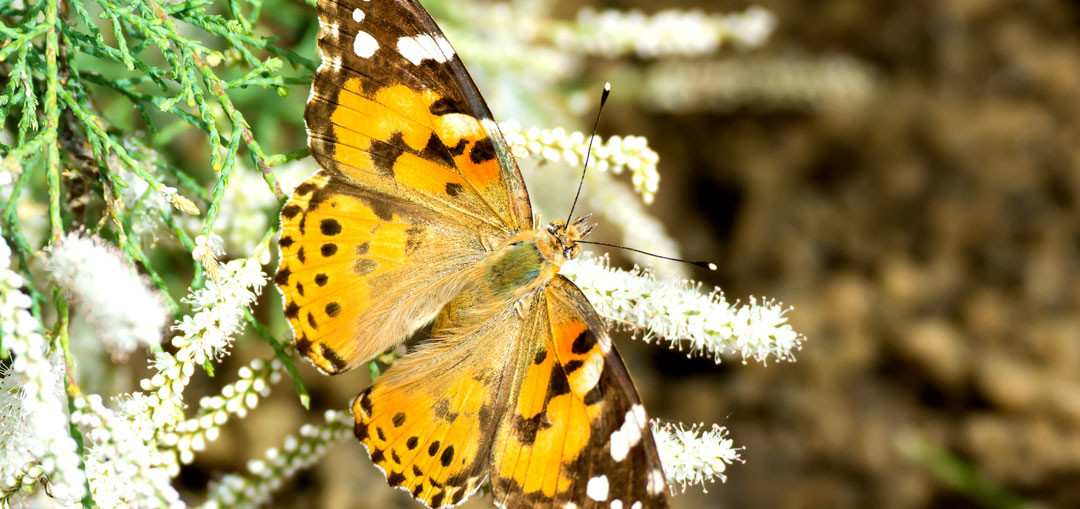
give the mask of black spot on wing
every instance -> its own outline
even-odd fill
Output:
[[[490,138],[485,138],[476,142],[470,151],[469,156],[471,161],[476,164],[480,164],[495,159],[496,154],[493,142]]]
[[[439,441],[435,441],[430,444],[430,445],[428,449],[428,452],[430,456],[434,456],[438,451],[439,450],[440,442]]]
[[[315,184],[309,181],[307,181],[302,183],[295,188],[295,194],[300,195],[306,195],[316,188]]]
[[[297,214],[301,212],[301,207],[296,204],[288,204],[282,209],[281,213],[282,217],[290,220],[294,218]]]
[[[319,346],[323,357],[339,372],[343,370],[346,366],[345,362],[334,350],[324,343]]]
[[[549,400],[554,397],[562,395],[570,392],[570,389],[566,373],[560,365],[556,363],[552,367],[548,389],[547,399]],[[571,371],[568,363],[566,371]]]
[[[420,151],[419,155],[425,159],[436,162],[448,168],[456,168],[456,164],[453,159],[449,149],[436,133],[432,133],[429,137],[425,147]]]
[[[364,242],[356,246],[355,253],[358,256],[362,256],[367,254],[369,250],[369,242]]]
[[[278,243],[280,247],[284,248],[288,248],[294,243],[294,239],[290,236],[282,236]]]
[[[330,317],[335,317],[339,314],[341,310],[341,306],[336,302],[330,302],[325,306],[325,310],[326,314]]]
[[[312,343],[306,337],[302,335],[295,340],[295,345],[297,350],[301,355],[310,356]]]
[[[299,305],[294,302],[290,302],[285,309],[284,313],[286,317],[290,319],[294,319],[298,317],[299,311]]]
[[[447,194],[452,197],[455,197],[463,191],[463,186],[459,184],[455,183],[447,183],[445,189]]]
[[[446,467],[450,466],[454,456],[454,448],[452,445],[444,449],[440,457],[440,462],[442,466]]]
[[[547,353],[546,349],[542,349],[538,351],[534,359],[534,364],[539,365],[546,359]]]
[[[442,97],[436,101],[429,107],[429,111],[434,115],[440,116],[453,113],[465,113],[466,111],[462,104],[458,101],[449,97]]]
[[[325,285],[328,281],[328,276],[325,274],[319,273],[321,274],[317,274],[314,280],[318,286],[325,286]]]
[[[331,218],[327,218],[320,221],[320,230],[323,235],[329,236],[333,236],[339,234],[342,230],[341,224],[335,219]]]
[[[338,250],[338,246],[333,243],[326,243],[321,246],[320,251],[323,257],[329,257],[334,255]]]
[[[398,412],[393,416],[392,421],[395,427],[401,427],[406,420],[406,415],[402,412]]]
[[[406,445],[409,450],[412,450],[416,448],[418,444],[418,437],[416,436],[412,436],[407,440]]]
[[[365,423],[360,421],[356,421],[354,425],[354,434],[358,440],[363,441],[367,440],[369,436],[368,429],[368,425]]]
[[[595,335],[589,330],[585,328],[577,337],[571,345],[571,352],[578,355],[582,355],[590,351],[596,343]]]
[[[361,409],[369,416],[373,413],[373,404],[370,397],[371,388],[369,387],[362,392],[360,396],[360,401],[359,401]]]
[[[370,147],[368,151],[371,155],[371,159],[375,167],[383,176],[391,178],[395,176],[393,167],[399,157],[406,152],[406,144],[404,140],[402,132],[396,131],[388,141],[384,141],[372,138]]]
[[[284,286],[288,284],[288,281],[291,274],[291,270],[287,267],[282,267],[277,273],[274,278],[275,283],[280,286]]]
[[[399,486],[403,484],[405,480],[405,477],[402,472],[391,472],[387,477],[387,482],[392,486]]]

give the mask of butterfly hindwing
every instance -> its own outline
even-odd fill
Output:
[[[382,469],[390,485],[406,490],[415,498],[430,507],[444,507],[459,504],[486,480],[490,465],[490,451],[495,429],[509,399],[513,363],[520,353],[521,344],[506,340],[517,336],[521,325],[508,307],[499,315],[489,317],[479,326],[462,329],[456,321],[446,319],[446,312],[437,318],[432,340],[398,361],[354,401],[355,434],[367,448],[374,463]]]
[[[519,383],[493,445],[491,483],[496,503],[506,507],[564,507],[568,502],[587,507],[666,507],[665,480],[643,406],[621,360],[591,305],[572,282],[558,275],[538,295],[529,313],[533,323],[523,329],[522,343],[533,345],[518,367]]]

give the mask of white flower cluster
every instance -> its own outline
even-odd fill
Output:
[[[138,349],[160,344],[169,313],[160,294],[151,287],[146,277],[140,275],[118,250],[99,238],[83,236],[77,233],[69,233],[49,249],[46,266],[57,284],[71,295],[79,305],[77,310],[104,343],[114,360],[123,360],[132,352]]]
[[[75,410],[70,420],[84,431],[85,467],[94,501],[99,507],[134,507],[139,508],[184,507],[177,491],[171,485],[171,478],[180,471],[171,453],[159,451],[155,437],[158,428],[147,416],[144,398],[122,399],[119,412],[105,407],[100,396],[93,394],[75,401]]]
[[[300,438],[287,436],[281,449],[271,448],[265,454],[265,460],[252,460],[247,464],[248,475],[227,475],[218,483],[211,486],[208,500],[203,507],[207,509],[257,507],[267,502],[273,492],[279,488],[284,480],[290,477],[300,470],[308,467],[318,460],[331,444],[341,440],[350,434],[353,426],[353,418],[346,412],[326,411],[324,417],[327,424],[320,426],[305,424],[299,431]]]
[[[717,478],[722,482],[726,481],[725,471],[727,466],[736,461],[742,461],[739,454],[742,448],[733,448],[733,442],[728,436],[726,428],[713,424],[711,429],[704,429],[704,424],[693,425],[688,429],[681,424],[661,423],[655,419],[650,422],[664,472],[674,494],[676,485],[680,485],[683,493],[689,485],[701,485],[705,492],[705,482],[714,482]]]
[[[184,404],[182,394],[195,370],[195,366],[227,355],[233,337],[241,328],[244,313],[254,302],[266,279],[261,269],[261,261],[266,255],[264,247],[259,247],[251,258],[232,260],[219,268],[219,280],[208,279],[205,287],[194,291],[183,299],[193,307],[192,313],[184,316],[173,328],[184,333],[173,338],[172,345],[178,348],[175,356],[159,351],[153,361],[153,368],[158,372],[150,378],[139,380],[143,396],[135,397],[130,404],[144,404],[146,414],[158,429],[174,425],[183,419]]]
[[[759,305],[753,297],[746,306],[730,305],[717,288],[709,293],[701,293],[701,284],[688,281],[658,281],[650,272],[637,269],[626,271],[609,267],[607,260],[585,255],[562,265],[561,272],[576,283],[603,318],[617,325],[644,332],[646,342],[655,337],[669,341],[673,348],[688,348],[688,355],[709,355],[719,364],[722,354],[738,353],[742,358],[765,362],[771,357],[783,360],[793,360],[794,352],[800,348],[805,338],[794,331],[784,317],[785,309],[772,302]]]
[[[255,300],[267,280],[261,269],[261,259],[266,253],[264,247],[260,247],[252,257],[229,261],[218,269],[220,276],[218,280],[208,279],[205,287],[192,293],[182,300],[192,306],[192,313],[183,317],[173,328],[183,334],[172,339],[172,345],[179,349],[176,353],[176,359],[182,364],[191,363],[202,364],[210,360],[217,360],[227,354],[234,334],[240,330],[245,312]]]
[[[283,367],[281,361],[276,358],[269,362],[258,359],[253,360],[248,366],[241,367],[238,372],[239,380],[224,387],[218,396],[203,397],[199,402],[200,409],[196,416],[179,423],[174,429],[163,436],[162,443],[177,450],[180,462],[186,464],[193,461],[195,452],[204,450],[206,443],[219,437],[220,429],[232,415],[242,418],[246,416],[248,410],[256,407],[260,399],[269,395],[270,385],[276,383],[280,380]]]
[[[758,47],[766,42],[776,26],[776,18],[771,12],[759,7],[751,7],[744,12],[731,14],[707,14],[698,10],[689,11],[665,10],[649,15],[636,10],[626,11],[609,9],[598,12],[587,8],[579,11],[575,24],[559,27],[554,34],[554,42],[562,49],[612,57],[633,52],[644,59],[670,55],[697,56],[712,54],[725,44],[732,44],[741,47]]]
[[[76,442],[70,435],[63,388],[65,371],[59,355],[49,356],[48,348],[39,323],[30,312],[31,300],[21,289],[27,282],[11,269],[11,252],[5,241],[0,237],[0,343],[8,357],[8,366],[0,371],[0,507],[19,495],[34,492],[40,479],[47,479],[50,492],[55,498],[71,502],[79,501],[85,493],[85,478],[80,466]]]
[[[608,171],[619,175],[628,168],[635,191],[639,193],[645,203],[652,203],[658,188],[660,176],[657,167],[659,156],[649,147],[645,138],[637,136],[613,136],[604,141],[598,139],[594,142],[590,159],[590,168],[603,172]],[[540,129],[535,127],[524,129],[516,121],[508,121],[499,125],[514,157],[522,158],[537,157],[551,162],[565,161],[571,168],[582,164],[589,147],[589,139],[581,132],[576,131],[568,133],[564,128]]]

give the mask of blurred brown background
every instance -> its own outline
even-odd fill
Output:
[[[616,104],[601,124],[601,134],[644,134],[661,157],[662,186],[651,211],[663,219],[690,258],[716,260],[719,272],[693,276],[723,288],[730,300],[766,295],[793,306],[791,324],[808,338],[797,362],[763,365],[695,360],[621,336],[616,337],[652,415],[685,422],[716,422],[728,427],[746,462],[730,467],[727,482],[671,498],[675,507],[894,508],[919,507],[1080,507],[1080,287],[1075,276],[1080,268],[1080,6],[1052,0],[850,1],[764,0],[758,4],[776,13],[778,28],[765,48],[729,58],[852,56],[873,71],[876,91],[868,102],[815,104],[792,107],[748,102],[723,110],[672,113]],[[405,493],[389,490],[358,444],[349,440],[280,492],[275,507],[414,507]],[[183,475],[183,485],[195,491],[212,479],[207,471],[235,470],[312,417],[296,411],[295,396],[285,388],[214,444]],[[327,379],[305,365],[301,368],[317,409],[340,408],[369,382],[363,372]],[[702,8],[712,13],[744,9],[748,2],[595,1],[604,8]]]

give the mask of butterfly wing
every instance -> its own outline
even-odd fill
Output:
[[[510,306],[503,306],[498,313],[467,325],[448,315],[455,312],[455,302],[471,304],[476,294],[466,290],[436,319],[431,341],[398,361],[368,389],[354,400],[355,434],[366,447],[373,461],[385,474],[389,484],[407,491],[429,507],[442,507],[459,504],[484,482],[490,468],[490,452],[495,430],[508,404],[516,359],[521,356],[524,343],[511,340],[521,334],[522,323]],[[460,311],[472,306],[457,306]]]
[[[399,342],[432,318],[460,287],[459,273],[484,257],[486,242],[532,226],[531,208],[521,175],[491,115],[456,54],[434,22],[414,0],[321,0],[317,6],[320,28],[318,48],[323,61],[315,75],[305,114],[311,152],[322,169],[298,187],[282,211],[281,264],[274,280],[284,296],[286,315],[295,333],[298,350],[325,372],[338,373],[365,361]]]
[[[556,276],[535,298],[529,312],[533,320],[523,328],[520,342],[528,348],[520,358],[513,396],[493,443],[491,483],[496,503],[504,507],[611,507],[640,508],[666,507],[666,483],[646,414],[628,373],[596,313],[579,289],[563,276]]]

